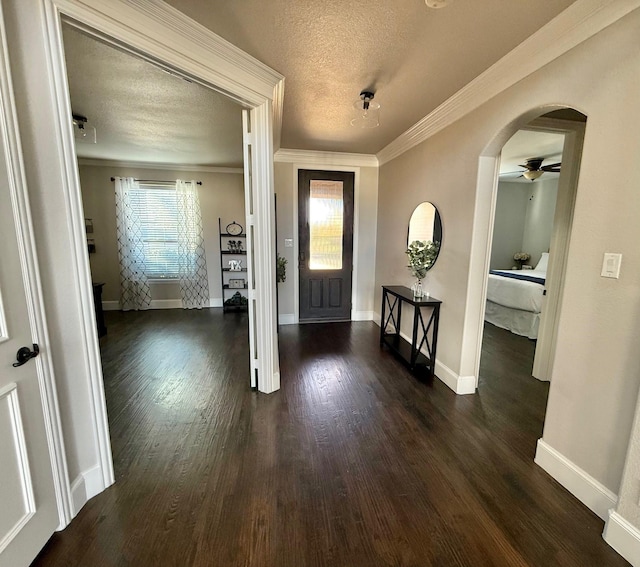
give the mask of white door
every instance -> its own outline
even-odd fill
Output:
[[[59,524],[53,469],[44,408],[48,406],[40,360],[36,357],[15,368],[16,352],[23,346],[32,351],[35,332],[35,313],[29,310],[25,267],[28,243],[21,236],[17,201],[23,189],[18,182],[19,156],[16,152],[15,124],[6,57],[4,26],[0,12],[0,299],[0,567],[25,567],[29,565]]]

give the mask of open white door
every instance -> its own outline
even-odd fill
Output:
[[[29,258],[20,219],[25,206],[23,189],[16,173],[21,171],[20,157],[17,153],[13,101],[6,54],[5,28],[0,10],[0,280],[0,567],[27,567],[60,524],[53,469],[55,461],[52,457],[49,404],[41,359],[29,357],[28,353],[35,351],[33,342],[37,341],[36,314],[29,299]],[[16,366],[18,350],[23,347],[23,364]]]

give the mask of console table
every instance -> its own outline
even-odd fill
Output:
[[[432,297],[415,298],[411,289],[404,286],[382,286],[381,328],[380,341],[381,348],[384,344],[399,357],[412,371],[421,370],[427,370],[429,375],[433,376],[435,363],[440,309],[441,301]],[[406,341],[400,334],[403,303],[413,307],[413,324],[411,342]],[[423,315],[423,308],[429,308],[429,312]],[[426,353],[422,351],[423,347]]]

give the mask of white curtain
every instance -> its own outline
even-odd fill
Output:
[[[121,310],[138,310],[150,308],[151,300],[150,289],[145,271],[144,244],[141,237],[140,221],[135,208],[131,206],[131,191],[139,190],[139,183],[133,178],[117,178],[115,180],[116,206],[116,216],[118,251],[120,264],[121,304]]]
[[[178,257],[180,290],[184,308],[188,309],[209,307],[209,292],[204,243],[201,215],[197,187],[194,181],[187,181],[176,180],[176,196],[178,216]]]

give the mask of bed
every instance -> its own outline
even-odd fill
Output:
[[[541,259],[533,270],[491,270],[489,275],[485,316],[486,321],[517,334],[533,339],[537,338],[541,312],[543,294],[545,287],[548,253],[543,253]]]

